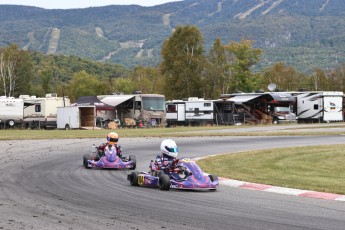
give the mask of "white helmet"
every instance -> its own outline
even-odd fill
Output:
[[[176,144],[175,141],[174,141],[170,139],[166,139],[161,142],[161,146],[160,147],[162,154],[165,154],[171,157],[176,158],[178,154],[178,149]]]

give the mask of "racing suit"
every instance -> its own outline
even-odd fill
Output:
[[[173,171],[176,167],[178,160],[172,157],[163,154],[161,155],[157,155],[155,161],[151,161],[150,167],[152,174],[154,174],[156,170],[157,171],[161,170],[165,172],[165,173]]]
[[[99,158],[103,156],[105,156],[105,148],[108,144],[109,143],[105,143],[101,144],[98,148],[98,152]],[[119,156],[121,159],[122,157],[122,147],[118,145],[114,145],[116,148],[116,152],[118,157]]]

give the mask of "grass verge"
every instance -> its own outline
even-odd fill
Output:
[[[122,137],[176,137],[209,136],[288,136],[293,136],[300,135],[298,136],[325,135],[345,135],[345,131],[342,129],[338,130],[325,127],[324,129],[316,131],[312,127],[308,130],[299,130],[292,126],[285,126],[284,129],[258,132],[259,131],[249,129],[244,131],[244,129],[249,128],[254,126],[201,126],[197,127],[185,127],[163,128],[148,128],[142,129],[134,128],[123,128],[115,130]],[[83,138],[101,138],[105,137],[107,133],[112,131],[108,129],[96,130],[43,130],[9,129],[2,129],[0,132],[0,140],[13,140],[36,139],[49,139],[56,138],[60,139]],[[241,132],[237,130],[241,128]],[[260,127],[259,125],[254,127]],[[267,125],[262,127],[268,127]]]
[[[331,146],[303,147],[296,147],[280,149],[273,149],[261,151],[255,151],[245,152],[215,156],[198,161],[198,165],[206,172],[227,178],[256,183],[260,183],[277,186],[316,191],[341,194],[345,194],[345,169],[344,165],[345,159],[345,145],[329,145]]]

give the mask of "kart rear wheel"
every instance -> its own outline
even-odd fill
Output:
[[[84,155],[83,158],[83,166],[88,169],[90,168],[88,165],[88,160],[91,160],[91,156],[89,155]]]
[[[218,177],[215,175],[208,175],[210,179],[212,182],[218,180]]]
[[[133,155],[129,155],[129,159],[128,157],[129,161],[133,161],[133,167],[129,169],[131,170],[135,170],[136,168],[136,157]]]
[[[136,186],[140,185],[138,183],[138,178],[139,172],[134,171],[136,172],[132,172],[129,177],[130,183],[132,186]]]
[[[170,188],[171,183],[170,182],[170,177],[168,175],[164,174],[163,174],[159,176],[159,188],[162,190],[169,190]]]

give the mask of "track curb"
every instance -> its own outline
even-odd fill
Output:
[[[312,198],[319,199],[339,201],[345,201],[345,195],[331,193],[319,192],[315,191],[298,189],[282,187],[263,184],[247,182],[227,178],[219,177],[220,183],[220,185],[222,185],[239,188],[260,191],[275,193],[286,195],[291,195],[295,196]],[[209,155],[211,156],[193,158],[192,160],[197,161],[208,157],[215,156],[217,155]]]

